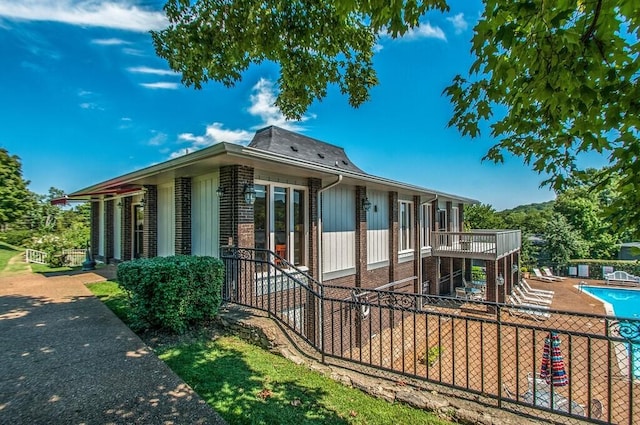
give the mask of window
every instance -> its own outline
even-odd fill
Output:
[[[412,209],[413,203],[406,201],[399,201],[399,250],[404,251],[413,250],[412,231],[413,226],[412,213]]]
[[[430,246],[430,242],[431,218],[431,207],[432,207],[430,203],[421,205],[421,247],[426,247]]]
[[[256,191],[256,200],[254,206],[255,247],[272,251],[292,264],[299,266],[306,266],[306,242],[307,228],[305,194],[306,190],[283,185],[274,185],[267,182],[253,185]]]
[[[439,209],[438,212],[438,230],[441,231],[446,231],[448,230],[447,221],[447,213],[446,209]]]

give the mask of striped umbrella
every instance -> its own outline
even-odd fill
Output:
[[[566,372],[563,357],[560,348],[560,340],[558,334],[555,332],[550,332],[545,341],[540,374],[540,378],[545,379],[547,383],[553,384],[553,386],[564,386],[568,385],[568,376]]]

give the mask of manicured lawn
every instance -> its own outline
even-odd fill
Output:
[[[127,293],[121,289],[116,282],[108,282],[100,282],[87,284],[87,286],[91,291],[95,295],[106,305],[124,322],[130,325],[130,323],[127,312]]]
[[[28,270],[24,263],[18,263],[10,265],[8,264],[10,259],[15,256],[21,253],[22,249],[15,247],[11,245],[0,242],[0,272],[5,273],[10,273],[24,270]]]
[[[161,345],[155,348],[156,353],[163,360],[231,425],[242,424],[451,424],[424,411],[401,404],[393,404],[366,394],[359,390],[347,387],[305,367],[297,365],[284,358],[268,352],[234,337],[220,337],[214,340],[203,336],[196,336],[177,344]],[[127,323],[126,312],[126,294],[113,282],[103,282],[87,285],[92,292]]]
[[[284,358],[268,352],[234,337],[221,337],[215,340],[203,341],[160,348],[155,352],[230,424],[334,424],[338,423],[353,424],[450,424],[429,413],[400,404],[393,404],[370,396],[356,389],[349,388],[303,366],[297,365]]]

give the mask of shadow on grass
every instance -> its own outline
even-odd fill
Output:
[[[238,424],[345,424],[349,422],[323,403],[328,393],[325,389],[302,386],[291,377],[284,377],[276,372],[277,364],[264,364],[256,365],[256,359],[248,359],[248,354],[217,341],[203,342],[166,348],[160,357],[179,375],[231,425]],[[264,372],[269,366],[273,369],[274,374]]]

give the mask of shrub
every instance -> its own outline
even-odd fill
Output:
[[[181,256],[131,260],[118,265],[117,273],[119,285],[129,293],[130,315],[134,327],[139,329],[156,328],[182,334],[189,326],[196,326],[214,317],[217,313],[220,305],[224,268],[221,261],[212,257]]]
[[[21,247],[28,245],[28,244],[34,236],[35,232],[31,230],[22,229],[18,230],[9,230],[5,232],[0,232],[0,240],[14,246]]]
[[[568,266],[588,265],[589,269],[589,278],[596,279],[604,279],[602,267],[605,266],[609,266],[613,267],[613,270],[618,270],[625,271],[636,276],[640,275],[640,261],[634,260],[604,260],[582,259],[569,260]],[[568,268],[564,268],[565,275],[568,275]]]
[[[431,366],[435,365],[436,361],[440,358],[443,350],[440,346],[432,346],[427,353],[423,353],[417,357],[420,364]]]

